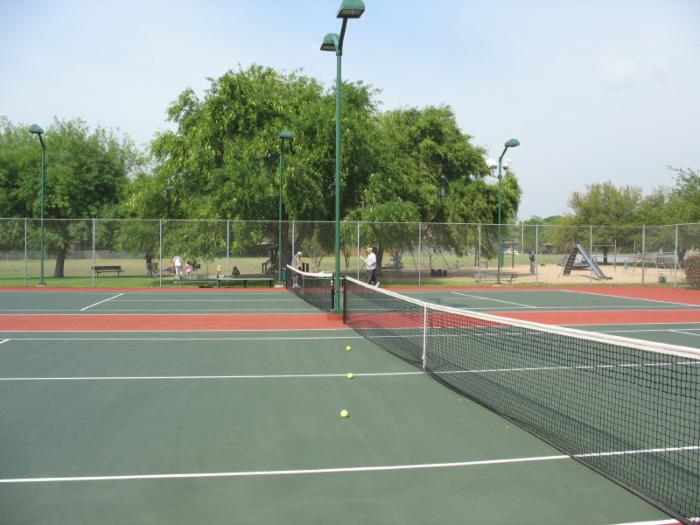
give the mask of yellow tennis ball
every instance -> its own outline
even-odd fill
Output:
[[[344,419],[349,417],[349,412],[346,410],[344,409],[340,411],[340,417]]]
[[[350,345],[346,345],[345,348],[345,350],[349,352],[350,350],[351,352],[352,348]]]
[[[354,374],[350,372],[349,373],[348,372],[346,376],[347,378],[348,379],[352,379],[354,378]]]

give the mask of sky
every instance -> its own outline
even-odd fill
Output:
[[[641,187],[645,193],[674,183],[674,174],[667,166],[700,169],[700,66],[700,0],[365,0],[366,10],[361,19],[349,21],[343,56],[343,80],[365,82],[379,89],[380,110],[445,105],[452,107],[461,130],[492,157],[500,156],[505,140],[516,137],[522,145],[506,153],[523,190],[519,219],[567,213],[570,194],[602,181]],[[323,35],[341,29],[336,15],[340,0],[202,0],[198,1],[162,0],[0,0],[0,113],[15,123],[49,125],[53,119],[83,118],[88,124],[116,129],[145,148],[157,132],[171,128],[165,117],[168,105],[188,86],[203,96],[211,78],[256,64],[315,77],[331,88],[335,78],[335,56],[319,50]]]

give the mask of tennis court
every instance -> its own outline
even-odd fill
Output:
[[[445,386],[289,292],[270,290],[162,292],[0,292],[0,523],[357,523],[555,523],[608,524],[668,521],[668,515],[520,428]],[[428,302],[508,315],[573,316],[577,328],[700,348],[700,307],[684,300],[677,303],[556,290],[532,291],[432,290],[401,292]],[[672,315],[683,322],[613,323],[608,318],[617,312],[638,317]],[[599,320],[595,325],[581,313],[594,312]],[[350,411],[347,420],[339,417],[341,408]]]

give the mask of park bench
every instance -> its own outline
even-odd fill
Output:
[[[222,277],[207,279],[192,279],[186,278],[173,280],[176,285],[197,285],[204,288],[210,287],[214,287],[218,288],[223,287],[231,287],[239,285],[245,288],[254,283],[267,283],[268,287],[272,288],[276,279],[272,277]]]
[[[475,274],[474,278],[476,282],[491,281],[498,281],[498,276],[497,272],[488,271],[488,272],[483,271],[479,274]],[[516,278],[518,274],[511,272],[507,272],[501,271],[500,278],[500,282],[507,282],[512,285],[512,281]]]
[[[121,266],[111,265],[102,265],[98,266],[92,266],[93,274],[99,275],[100,273],[113,272],[117,273],[118,277],[123,270]]]

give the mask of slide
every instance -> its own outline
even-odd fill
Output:
[[[576,247],[579,252],[591,268],[592,272],[596,279],[601,280],[612,279],[612,277],[607,277],[601,270],[598,265],[590,256],[581,244],[577,244]]]

